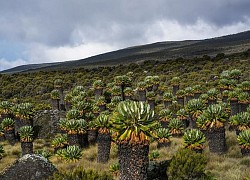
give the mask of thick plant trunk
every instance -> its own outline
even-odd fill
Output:
[[[179,90],[179,85],[173,85],[173,95],[175,96],[177,91]]]
[[[246,112],[249,105],[249,103],[239,103],[239,112]]]
[[[155,100],[148,100],[148,104],[150,105],[150,109],[155,110]]]
[[[98,131],[94,129],[92,130],[93,129],[89,130],[88,131],[88,141],[89,145],[94,145],[96,143],[97,139]]]
[[[190,128],[197,129],[196,119],[195,119],[191,117],[190,118],[189,124]]]
[[[222,102],[225,103],[229,102],[228,101],[228,96],[223,96],[222,98]]]
[[[0,126],[1,124],[3,119],[8,118],[12,118],[14,117],[10,114],[0,114]]]
[[[96,99],[98,99],[103,93],[103,89],[101,87],[100,89],[96,89],[94,90],[95,98]]]
[[[164,101],[163,104],[164,102],[164,107],[167,108],[172,104],[172,101]]]
[[[59,110],[59,101],[61,100],[57,99],[51,99],[52,110]]]
[[[15,138],[14,129],[13,130],[5,131],[4,134],[6,139],[9,143],[9,144],[13,146],[16,142]]]
[[[2,134],[0,136],[0,142],[5,141],[5,136],[6,135]]]
[[[68,138],[68,142],[70,146],[76,145],[80,147],[80,143],[79,136],[78,134],[68,134],[67,136]]]
[[[108,162],[110,154],[111,142],[111,137],[110,133],[104,133],[106,134],[98,133],[97,141],[98,143],[98,151],[97,162],[100,163],[104,163]]]
[[[139,90],[138,93],[139,99],[137,100],[145,102],[146,100],[146,91],[144,90]]]
[[[106,105],[104,104],[105,105],[100,105],[98,106],[101,112],[106,110]]]
[[[242,157],[243,156],[250,156],[250,149],[241,148]]]
[[[149,163],[148,155],[149,151],[149,145],[123,143],[118,145],[118,155],[120,167],[120,175],[119,179],[122,180],[148,180],[147,171]]]
[[[239,100],[230,100],[231,114],[231,116],[235,115],[239,112],[238,101]]]
[[[199,98],[202,93],[194,93],[194,98],[197,99]]]
[[[161,126],[164,128],[168,128],[169,122],[170,121],[160,121]]]
[[[88,147],[89,143],[88,142],[88,134],[86,133],[82,134],[78,134],[79,142],[81,148],[85,148]]]
[[[209,146],[209,148],[210,152],[215,153],[221,154],[225,153],[227,149],[226,144],[225,133],[225,129],[224,127],[222,128],[215,128],[207,130],[206,134]]]
[[[33,154],[33,142],[21,142],[22,156],[23,156],[27,154]]]
[[[125,96],[125,100],[132,100],[132,96]]]
[[[191,100],[194,99],[194,96],[191,96],[187,95],[186,98],[186,103],[189,103],[187,102]]]
[[[126,100],[125,99],[125,94],[124,93],[125,85],[123,84],[120,85],[121,91],[121,93],[122,101]]]
[[[184,129],[188,128],[189,124],[189,120],[188,119],[184,119],[182,120],[184,127]]]
[[[214,104],[218,103],[217,102],[217,100],[215,99],[208,99],[208,106]]]
[[[184,97],[177,97],[177,103],[181,105],[182,106],[184,106]]]
[[[154,84],[152,89],[153,91],[157,91],[159,86],[159,84]]]
[[[148,92],[153,90],[153,86],[150,86],[146,88]]]
[[[68,111],[72,108],[72,104],[69,102],[65,102],[65,107],[66,111]]]

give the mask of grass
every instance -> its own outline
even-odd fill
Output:
[[[211,174],[218,180],[240,180],[245,179],[250,177],[250,173],[249,169],[250,165],[250,157],[242,157],[240,150],[238,146],[235,132],[226,131],[227,142],[228,150],[226,154],[220,155],[210,153],[207,143],[204,151],[204,155],[208,158],[207,171]],[[97,154],[97,146],[91,146],[87,148],[82,151],[83,154],[81,159],[77,162],[69,162],[60,159],[54,155],[49,159],[56,167],[60,171],[65,171],[69,172],[78,167],[83,167],[87,169],[94,169],[98,171],[108,171],[110,165],[118,161],[117,156],[117,148],[115,144],[112,144],[111,150],[110,159],[107,164],[101,164],[96,162]],[[7,141],[1,143],[3,144],[5,151],[5,155],[1,161],[0,166],[0,171],[12,163],[21,156],[21,150],[20,143],[17,143],[13,146],[9,145]],[[170,147],[158,149],[160,156],[158,159],[159,160],[171,159],[174,154],[181,148],[183,147],[183,142],[182,138],[171,138],[172,142]],[[49,151],[53,154],[53,148],[48,146],[48,141],[43,140],[39,139],[34,141],[34,152],[40,149],[45,149]],[[157,142],[152,142],[150,146],[150,152],[157,149]]]

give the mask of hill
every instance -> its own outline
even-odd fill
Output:
[[[81,67],[105,66],[110,65],[124,64],[132,62],[139,62],[147,60],[158,60],[175,59],[181,57],[186,58],[190,58],[197,57],[205,55],[214,56],[219,53],[230,54],[246,51],[246,50],[250,49],[250,31],[247,31],[239,33],[215,38],[200,40],[173,41],[163,42],[158,42],[156,43],[137,46],[127,48],[98,55],[83,59],[78,60],[74,60],[63,62],[51,63],[37,64],[33,64],[20,66],[0,72],[3,73],[10,73],[45,70],[75,69]]]

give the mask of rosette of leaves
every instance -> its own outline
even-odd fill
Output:
[[[171,119],[168,126],[169,130],[172,135],[178,136],[182,134],[183,134],[184,126],[182,121],[176,118],[172,118],[174,119]]]
[[[20,141],[23,142],[33,142],[34,136],[33,138],[34,133],[33,128],[30,126],[21,126],[23,127],[19,128]]]
[[[78,120],[68,120],[67,122],[66,120],[65,129],[67,132],[67,134],[78,134],[78,132],[80,125]]]
[[[58,123],[59,128],[64,131],[66,131],[66,124],[68,120],[64,118],[61,118]]]
[[[160,82],[159,87],[160,88],[157,88],[163,92],[168,90],[168,86],[164,83],[166,82]]]
[[[14,125],[15,123],[13,119],[9,118],[4,118],[2,121],[1,125],[3,130],[6,131],[10,131],[14,129]]]
[[[73,161],[75,162],[81,159],[82,155],[82,152],[80,147],[75,145],[71,146],[69,146],[66,148],[62,150],[62,158],[66,160],[67,161]]]
[[[249,91],[250,89],[250,81],[243,81],[241,84],[241,88],[245,91]]]
[[[142,82],[138,82],[137,85],[137,90],[142,91],[146,89],[146,84],[143,80]]]
[[[238,100],[238,93],[235,91],[230,91],[228,94],[228,99],[231,100]]]
[[[226,71],[222,71],[221,75],[220,73],[220,78],[223,79],[230,79],[230,71],[228,70],[224,70]]]
[[[155,100],[156,98],[156,94],[152,91],[150,91],[146,93],[147,100]]]
[[[132,88],[130,87],[126,87],[124,90],[125,97],[126,96],[133,96],[134,92]]]
[[[106,103],[105,97],[103,96],[99,96],[95,103],[97,106],[105,105]]]
[[[153,85],[159,85],[160,83],[160,77],[158,76],[152,76]]]
[[[93,88],[96,89],[103,89],[104,88],[104,84],[102,80],[97,80],[93,82]]]
[[[130,71],[126,74],[129,78],[133,78],[134,76],[134,72]]]
[[[222,89],[229,89],[229,87],[231,84],[231,80],[229,79],[223,78],[219,80],[219,87]]]
[[[199,99],[205,104],[209,103],[208,102],[209,97],[208,94],[204,93],[200,95]]]
[[[217,104],[213,104],[209,106],[208,106],[206,110],[204,110],[204,111],[200,117],[196,120],[197,125],[199,128],[204,130],[216,128],[216,129],[224,127],[224,122],[225,124],[227,117],[228,119],[228,115],[229,114],[225,113],[225,110],[221,105]]]
[[[243,112],[239,113],[230,117],[229,120],[229,124],[235,127],[240,131],[247,130],[245,129],[250,129],[250,113],[246,112]]]
[[[250,129],[246,130],[245,130],[241,132],[240,132],[237,138],[239,144],[241,148],[242,149],[246,149],[250,150]]]
[[[72,98],[73,98],[72,94],[70,92],[66,94],[64,98],[65,101],[68,102],[72,102]]]
[[[122,100],[121,96],[114,96],[113,98],[112,96],[111,103],[117,104],[122,101]]]
[[[154,128],[159,125],[158,124],[154,118],[154,111],[150,110],[150,106],[147,103],[131,101],[127,101],[123,102],[119,102],[118,106],[113,114],[112,119],[114,131],[118,132],[117,133],[117,138],[115,138],[119,141],[125,141],[133,143],[149,143],[149,138],[154,136],[153,133]]]
[[[109,166],[109,172],[111,172],[114,176],[118,176],[120,168],[120,166],[118,162],[114,163]]]
[[[4,155],[5,152],[3,147],[0,143],[0,159],[2,159]]]
[[[243,103],[247,103],[245,104],[250,103],[250,95],[246,92],[241,92],[240,94],[239,92],[238,98],[239,102]]]
[[[163,101],[166,101],[171,102],[174,98],[173,94],[171,92],[167,92],[163,94]]]
[[[188,118],[188,112],[183,108],[179,110],[178,110],[176,114],[178,119],[183,120],[189,119]]]
[[[75,120],[78,122],[79,125],[78,128],[78,134],[86,134],[87,133],[88,125],[87,121],[84,120],[84,119]]]
[[[229,90],[225,90],[223,91],[222,92],[222,96],[227,97],[228,97],[230,91]]]
[[[42,156],[47,159],[49,159],[52,155],[50,152],[43,149],[44,150],[38,150],[37,149],[36,154],[38,154]]]
[[[50,94],[51,98],[52,99],[59,100],[60,98],[60,93],[58,89],[53,89],[55,90],[52,90]]]
[[[202,112],[205,108],[205,106],[203,102],[201,101],[203,100],[197,99],[193,99],[189,101],[188,102],[185,108],[186,108],[186,110],[190,115],[193,118],[191,119],[195,119],[202,114]]]
[[[194,96],[194,91],[192,87],[186,87],[184,91],[185,91],[185,95],[188,96]]]
[[[1,101],[0,104],[0,116],[1,118],[1,114],[10,114],[11,113],[11,109],[13,105],[11,105],[13,104],[8,101]]]
[[[201,85],[197,84],[198,85],[193,86],[193,92],[196,93],[202,93],[204,89]]]
[[[170,137],[171,139],[172,135],[169,129],[167,128],[159,128],[156,130],[156,134],[157,140],[160,144],[161,143],[171,142]]]
[[[114,82],[110,82],[109,84],[108,82],[106,86],[107,92],[112,93],[112,89],[115,85],[115,83]]]
[[[80,116],[83,116],[85,113],[90,112],[91,112],[92,108],[92,106],[93,106],[91,102],[83,101],[79,101],[78,103],[73,106],[73,108],[74,108],[78,110],[79,110]]]
[[[186,131],[183,136],[184,143],[184,147],[192,150],[200,150],[204,149],[204,144],[206,140],[204,133],[197,129],[190,129]]]
[[[34,108],[32,103],[22,103],[18,104],[14,106],[15,116],[18,118],[25,120],[31,119],[33,116],[34,112],[33,108]]]
[[[210,100],[216,100],[219,93],[219,91],[215,88],[211,88],[213,89],[209,89],[207,92],[208,98]]]
[[[55,88],[59,88],[62,87],[63,82],[62,79],[56,79],[54,82],[54,86]]]
[[[173,77],[170,81],[171,85],[175,86],[173,85],[179,85],[180,83],[180,77]]]
[[[242,74],[241,70],[237,69],[232,69],[234,70],[231,70],[229,74],[230,78],[234,79],[235,80],[239,80]]]
[[[72,108],[74,109],[69,110],[66,115],[66,119],[69,120],[76,119],[80,119],[81,117],[80,111],[78,109]]]
[[[153,76],[146,76],[144,79],[145,84],[146,82],[146,88],[151,87],[154,85],[153,78]]]
[[[122,92],[121,93],[121,88],[118,86],[113,86],[112,91],[111,89],[111,94],[114,96],[120,96]]]
[[[59,135],[59,136],[54,138],[51,143],[51,146],[56,149],[61,148],[63,148],[68,144],[67,139],[67,135],[65,134],[61,135]]]
[[[121,75],[123,76],[116,76],[114,79],[116,85],[119,86],[123,86],[121,85],[125,86],[129,86],[131,84],[131,80],[129,76],[125,75]]]
[[[181,89],[176,92],[176,96],[179,98],[183,98],[185,95],[185,91]]]
[[[171,110],[169,109],[162,109],[161,111],[160,109],[159,115],[159,119],[160,121],[169,122],[171,120],[172,116],[173,115]]]
[[[111,128],[112,128],[112,123],[111,123],[109,114],[108,114],[104,112],[105,113],[102,113],[94,120],[95,126],[98,130],[98,132],[104,134],[109,133]]]

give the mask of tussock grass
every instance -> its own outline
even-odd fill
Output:
[[[208,143],[205,143],[205,148],[203,154],[208,158],[208,163],[206,169],[209,172],[218,180],[242,180],[245,178],[250,177],[250,157],[242,157],[240,150],[238,145],[237,138],[235,131],[226,131],[226,141],[228,150],[225,154],[221,155],[214,154],[209,152]],[[86,169],[94,169],[98,171],[108,171],[110,165],[118,161],[117,154],[118,150],[116,145],[112,143],[110,155],[110,159],[107,164],[103,164],[97,163],[97,145],[91,146],[82,150],[82,158],[77,162],[68,162],[59,158],[54,155],[49,159],[56,167],[60,171],[65,171],[69,172],[78,167],[83,167]],[[163,148],[157,149],[157,142],[151,142],[149,151],[158,150],[160,154],[158,160],[162,160],[171,159],[180,148],[183,148],[183,142],[182,137],[173,137],[170,147]],[[17,143],[13,146],[9,145],[7,141],[1,142],[4,147],[6,154],[0,162],[0,172],[7,166],[13,163],[17,159],[21,156],[21,148],[20,143]],[[39,139],[34,141],[34,152],[40,149],[45,149],[53,154],[53,148],[49,145],[49,141]]]

